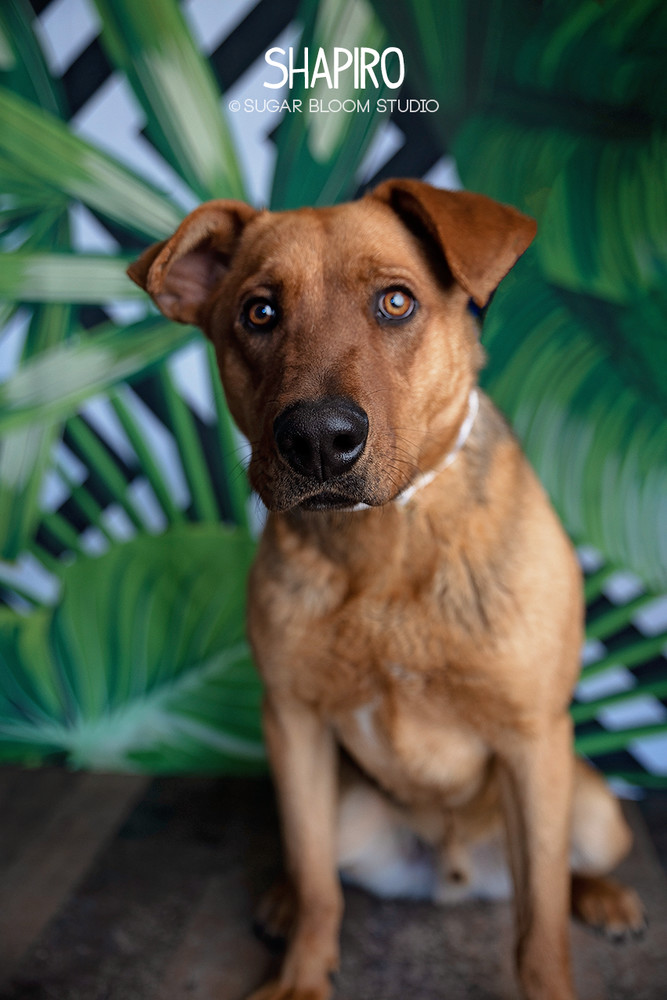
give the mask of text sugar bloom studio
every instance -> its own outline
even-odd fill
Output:
[[[311,114],[324,113],[369,113],[373,111],[390,114],[396,111],[400,113],[436,113],[439,109],[439,102],[433,99],[390,99],[380,98],[374,102],[369,99],[342,99],[332,98],[327,100],[319,98],[299,99],[265,99],[248,98],[241,100],[231,100],[228,105],[231,112],[262,113],[287,113],[296,114],[307,113]]]

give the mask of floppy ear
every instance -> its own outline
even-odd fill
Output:
[[[440,246],[453,277],[480,307],[486,304],[492,292],[532,241],[537,230],[536,221],[512,207],[502,204],[483,195],[465,191],[441,190],[421,181],[397,179],[383,182],[370,195],[389,204],[400,217],[418,219]]]
[[[227,270],[236,245],[247,222],[257,214],[256,210],[242,202],[230,200],[215,200],[204,203],[187,216],[171,238],[149,247],[127,270],[129,277],[149,293],[160,310],[169,318],[184,323],[200,324],[209,298],[218,281]]]

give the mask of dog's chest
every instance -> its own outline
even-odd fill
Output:
[[[391,575],[378,565],[361,586],[351,589],[348,576],[330,571],[323,583],[324,569],[317,563],[293,566],[284,561],[274,563],[272,575],[263,572],[254,593],[252,632],[259,663],[264,666],[267,681],[309,705],[333,724],[340,742],[367,772],[395,796],[407,802],[437,794],[456,799],[474,791],[489,755],[482,736],[486,722],[479,707],[498,697],[497,688],[478,667],[491,659],[474,617],[461,615],[444,596],[438,573],[422,574],[418,585],[401,574]]]
[[[427,620],[434,621],[433,612],[420,614],[398,607],[392,612],[365,602],[359,609],[333,618],[312,631],[316,646],[296,678],[297,693],[312,704],[332,723],[339,741],[364,770],[401,801],[417,804],[438,794],[453,805],[473,794],[481,780],[489,753],[469,708],[477,693],[461,682],[458,666],[450,660],[455,641],[450,633],[428,627]]]
[[[489,756],[487,747],[473,729],[458,718],[452,705],[436,697],[430,702],[422,679],[396,663],[388,663],[386,683],[379,683],[374,694],[361,704],[333,712],[332,719],[339,741],[357,762],[387,790],[406,803],[419,803],[422,798],[430,800],[435,793],[452,804],[465,799],[476,790]]]

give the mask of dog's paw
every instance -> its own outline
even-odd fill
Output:
[[[254,928],[257,935],[263,942],[273,949],[283,949],[294,924],[296,909],[296,900],[291,884],[286,878],[276,882],[261,898],[254,915]]]
[[[321,987],[300,988],[282,984],[278,979],[269,982],[249,996],[246,1000],[329,1000],[332,990],[331,985],[329,981],[324,982]]]
[[[643,905],[636,891],[611,879],[598,877],[574,876],[572,880],[572,911],[574,915],[612,941],[622,941],[643,935],[647,925],[646,917]]]

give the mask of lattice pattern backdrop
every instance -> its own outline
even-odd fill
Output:
[[[173,392],[166,394],[161,374],[150,371],[121,389],[125,417],[105,393],[86,401],[54,447],[54,460],[40,494],[44,513],[33,549],[0,564],[0,596],[9,607],[23,611],[55,602],[60,586],[51,561],[73,553],[103,553],[114,540],[129,539],[140,530],[158,533],[170,523],[165,508],[188,518],[201,502],[192,470],[185,468],[172,430],[184,403],[191,417],[190,432],[201,450],[212,488],[208,499],[217,518],[233,521],[234,498],[218,460],[220,400],[211,378],[205,346],[195,339],[170,358],[168,366]],[[582,749],[598,756],[607,769],[630,778],[634,775],[667,776],[667,736],[654,735],[608,751],[607,734],[630,727],[661,727],[667,719],[666,659],[667,599],[646,593],[636,575],[604,567],[594,549],[583,547],[580,554],[588,578],[590,637],[584,652],[584,673],[574,709]],[[92,0],[31,0],[35,31],[51,73],[61,80],[68,118],[75,133],[103,149],[170,194],[185,214],[196,202],[194,194],[146,136],[144,114],[124,74],[111,66],[99,39],[100,19]],[[181,8],[196,42],[212,66],[227,104],[228,100],[267,96],[260,83],[266,76],[265,51],[273,45],[297,45],[301,30],[298,0],[185,0]],[[396,114],[382,122],[354,177],[357,192],[391,175],[420,176],[448,188],[461,185],[454,160],[422,115]],[[267,113],[227,115],[248,192],[255,204],[268,204],[276,155],[274,137],[281,116]],[[82,253],[136,253],[146,242],[100,213],[77,203],[70,210],[71,246]],[[138,322],[148,315],[147,303],[134,299],[78,307],[82,327],[93,329],[107,321]],[[11,317],[2,334],[0,376],[7,378],[14,372],[26,344],[32,313],[25,306]],[[158,471],[152,476],[139,459],[130,428],[138,423]],[[633,700],[625,697],[640,681],[643,693]],[[251,519],[262,520],[256,502],[249,502]],[[156,480],[161,482],[165,493],[156,503]],[[243,442],[236,441],[240,469],[243,459]],[[91,453],[101,460],[91,467]]]

